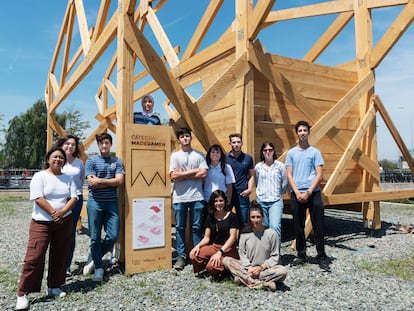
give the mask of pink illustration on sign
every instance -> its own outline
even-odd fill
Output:
[[[150,209],[157,213],[158,213],[162,210],[157,206],[151,206]]]
[[[145,236],[141,235],[139,235],[138,238],[139,241],[145,243],[147,243],[149,240],[149,238]]]
[[[156,235],[159,235],[161,233],[161,229],[158,227],[153,227],[150,229],[150,233],[151,232]]]

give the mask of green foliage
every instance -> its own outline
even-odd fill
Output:
[[[8,128],[5,132],[5,142],[0,154],[0,158],[3,167],[12,168],[16,168],[39,169],[44,163],[44,157],[46,152],[47,130],[47,108],[44,100],[38,100],[35,104],[24,113],[19,114],[9,121]],[[81,121],[81,111],[70,108],[61,114],[54,114],[54,119],[64,128],[66,132],[79,137],[82,141],[84,131],[90,127],[89,122],[85,122]]]
[[[392,171],[398,168],[398,163],[396,161],[392,161],[387,159],[384,159],[379,161],[379,165],[384,169],[384,172],[387,172]]]
[[[400,259],[390,259],[382,261],[372,262],[367,260],[363,260],[359,262],[359,266],[363,269],[369,271],[373,273],[382,273],[388,275],[397,277],[404,280],[414,280],[414,254],[412,254],[406,258]]]
[[[9,121],[9,126],[5,138],[4,155],[5,167],[14,168],[22,168],[37,169],[41,167],[46,147],[46,139],[47,111],[45,102],[39,99],[32,107],[28,109],[26,113],[18,115]]]
[[[0,272],[0,284],[2,288],[7,289],[11,292],[15,292],[17,289],[17,287],[16,276],[12,274],[9,270],[5,269],[1,269]]]
[[[57,120],[63,127],[67,133],[71,134],[77,137],[82,141],[86,138],[84,135],[86,129],[90,128],[90,124],[89,121],[82,121],[82,115],[79,110],[74,110],[74,108],[70,107],[61,114],[59,116],[60,120]]]
[[[12,205],[7,203],[2,203],[0,209],[0,217],[4,217],[11,216],[16,214],[16,210],[15,209]]]

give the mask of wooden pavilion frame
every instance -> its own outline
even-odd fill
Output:
[[[52,132],[62,135],[67,134],[53,117],[55,111],[82,82],[110,46],[116,46],[112,59],[108,62],[95,97],[99,125],[82,143],[85,152],[94,141],[95,134],[108,130],[116,133],[116,152],[120,158],[125,159],[125,124],[132,121],[133,106],[143,95],[162,90],[166,97],[165,109],[175,121],[174,128],[186,125],[192,129],[198,145],[206,150],[213,143],[227,145],[228,133],[242,132],[245,151],[258,157],[257,149],[265,139],[275,142],[283,160],[288,149],[295,144],[294,124],[300,119],[309,120],[312,125],[310,142],[322,151],[326,164],[324,172],[323,198],[326,206],[361,210],[367,227],[380,228],[379,200],[414,197],[414,190],[382,191],[379,187],[379,172],[377,149],[376,116],[381,116],[413,173],[414,162],[378,94],[374,93],[375,81],[374,71],[414,20],[414,0],[348,0],[323,2],[311,5],[274,11],[276,0],[235,0],[235,17],[231,26],[211,45],[199,51],[200,45],[223,4],[224,0],[211,0],[198,24],[194,26],[192,38],[179,58],[182,47],[173,47],[157,15],[167,1],[123,0],[113,10],[114,4],[109,0],[102,0],[95,23],[89,29],[83,0],[69,0],[49,72],[45,92],[45,97],[48,109],[48,147],[52,144]],[[301,60],[269,54],[258,38],[260,32],[282,22],[334,14],[335,19]],[[316,64],[317,60],[350,21],[354,21],[356,54],[354,60],[333,67]],[[373,42],[372,10],[399,5],[402,11],[374,47]],[[202,83],[202,95],[196,100],[185,89],[197,83]],[[151,42],[143,33],[147,26],[153,32],[155,42]],[[154,43],[163,51],[157,54]],[[141,87],[136,89],[137,82]]]

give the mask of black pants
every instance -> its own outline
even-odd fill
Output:
[[[312,193],[308,201],[304,203],[298,201],[294,192],[291,192],[291,207],[293,218],[296,243],[296,249],[299,255],[306,255],[306,243],[304,230],[306,217],[306,209],[309,208],[310,216],[314,232],[314,241],[316,246],[317,254],[320,256],[325,256],[324,237],[324,208],[320,191]]]

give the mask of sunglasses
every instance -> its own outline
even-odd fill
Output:
[[[275,150],[271,149],[263,149],[263,152],[272,152]]]

